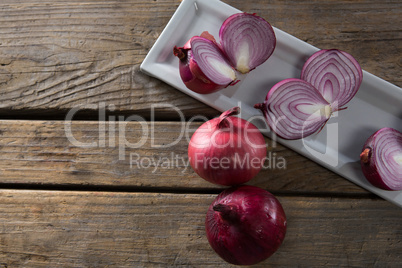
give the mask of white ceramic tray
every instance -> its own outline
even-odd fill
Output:
[[[273,137],[259,110],[253,108],[254,104],[263,102],[268,91],[276,83],[286,78],[299,77],[301,69],[306,59],[318,49],[278,29],[274,28],[277,39],[277,45],[273,54],[268,61],[251,72],[242,82],[215,93],[204,95],[195,93],[186,88],[180,78],[178,68],[178,59],[173,56],[172,50],[174,46],[182,46],[190,38],[195,35],[199,35],[204,31],[209,31],[218,40],[218,31],[223,21],[231,15],[240,11],[218,0],[184,0],[180,5],[141,65],[141,70],[146,73],[159,79],[202,102],[220,111],[224,111],[235,106],[240,106],[241,110],[240,117],[255,123],[266,136]],[[277,139],[278,142],[309,158],[360,186],[397,205],[402,207],[402,191],[385,191],[371,186],[364,177],[361,171],[359,161],[359,155],[366,139],[374,132],[382,127],[392,127],[401,131],[402,125],[402,89],[364,71],[364,78],[358,93],[347,105],[347,109],[334,114],[322,131],[303,140],[291,141]]]

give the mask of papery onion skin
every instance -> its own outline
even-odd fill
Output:
[[[359,64],[355,58],[346,52],[336,49],[324,49],[316,52],[305,62],[301,72],[301,79],[306,81],[313,85],[331,105],[334,111],[338,110],[350,101],[358,91],[363,79],[363,73]]]
[[[263,166],[266,159],[267,150],[265,140],[259,129],[249,122],[239,117],[235,117],[240,111],[240,107],[235,107],[223,113],[219,118],[211,119],[200,126],[191,137],[188,149],[188,155],[190,163],[194,171],[202,178],[212,183],[220,185],[229,186],[241,184],[250,180],[259,173]]]
[[[254,107],[262,111],[267,122],[273,132],[280,137],[287,140],[292,140],[304,138],[316,132],[323,127],[332,114],[332,109],[330,105],[312,85],[300,79],[290,78],[281,81],[274,85],[268,93],[264,102],[255,105]],[[310,110],[309,106],[314,113],[308,113],[300,108],[306,108]]]
[[[226,87],[236,82],[236,78],[234,70],[233,71],[232,78],[223,79],[218,76],[221,79],[216,79],[214,72],[205,67],[206,65],[201,63],[202,58],[198,53],[194,54],[193,47],[196,44],[203,43],[204,46],[209,47],[210,51],[214,53],[218,60],[222,61],[222,65],[227,65],[227,69],[232,68],[224,57],[220,48],[216,43],[216,41],[211,39],[213,37],[207,33],[204,33],[200,36],[194,36],[182,47],[175,46],[172,53],[179,58],[179,70],[181,79],[188,89],[200,94],[210,94]]]
[[[219,34],[221,46],[223,50],[234,67],[241,73],[247,73],[263,63],[271,56],[276,46],[276,37],[272,26],[264,19],[254,14],[244,13],[238,13],[231,16],[224,21],[220,29]],[[243,57],[238,56],[242,47],[247,51],[246,55],[242,53]]]
[[[207,237],[211,246],[219,256],[228,262],[237,265],[251,265],[256,264],[266,259],[276,252],[282,243],[285,237],[287,225],[286,216],[282,206],[275,196],[265,190],[254,186],[244,185],[227,189],[217,196],[217,197],[210,206],[207,213],[205,223]]]
[[[392,128],[382,128],[377,131],[368,138],[364,145],[360,156],[360,160],[362,171],[367,180],[373,185],[381,189],[394,191],[398,190],[402,190],[402,133]]]

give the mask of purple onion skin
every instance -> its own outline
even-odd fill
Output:
[[[205,223],[207,238],[211,246],[220,257],[231,264],[240,265],[251,265],[256,264],[266,259],[276,252],[282,243],[285,237],[287,224],[285,213],[282,206],[275,196],[265,190],[255,186],[243,185],[244,186],[232,187],[220,193],[210,206],[207,213]]]
[[[394,139],[393,150],[399,150],[402,154],[402,133],[392,128],[382,128],[370,136],[365,143],[363,147],[362,152],[360,156],[360,160],[362,171],[367,180],[374,186],[384,190],[396,191],[397,190],[402,190],[402,173],[396,174],[392,173],[392,175],[396,177],[396,180],[400,183],[392,186],[386,181],[390,180],[387,177],[391,176],[391,174],[387,174],[383,171],[380,170],[379,165],[385,165],[389,164],[387,159],[379,159],[377,151],[382,148],[378,148],[378,140],[381,135],[388,135],[386,141],[391,143],[391,139]],[[382,161],[382,163],[378,162]]]
[[[240,112],[239,107],[235,107],[223,113],[219,118],[211,119],[200,126],[192,136],[188,148],[188,155],[190,164],[194,171],[201,177],[207,181],[218,185],[231,186],[246,183],[258,174],[262,168],[267,152],[265,139],[257,127],[251,123],[241,118],[233,116]]]

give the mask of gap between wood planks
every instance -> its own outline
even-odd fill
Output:
[[[40,184],[17,184],[9,183],[7,184],[0,184],[0,190],[25,190],[48,191],[60,191],[83,192],[106,192],[129,193],[153,193],[176,194],[194,194],[217,195],[229,187],[205,188],[181,188],[159,187],[144,187],[124,186],[102,185],[62,185]],[[281,196],[286,197],[290,196],[309,197],[321,198],[320,197],[359,199],[363,198],[370,199],[382,199],[377,196],[369,192],[355,193],[343,193],[337,192],[329,194],[326,192],[302,192],[282,191],[279,190],[275,191],[269,191],[276,196]]]
[[[179,121],[183,119],[177,112],[170,109],[156,109],[154,115],[152,115],[149,109],[143,110],[124,110],[112,112],[107,110],[105,112],[98,110],[82,109],[75,113],[72,119],[74,121],[100,121],[100,116],[104,117],[106,122],[110,118],[113,120],[117,120],[120,116],[124,120],[133,115],[140,116],[146,121],[150,121],[154,118],[158,121],[162,122],[169,121]],[[61,121],[65,120],[67,115],[71,109],[40,109],[18,110],[0,109],[0,120],[28,120],[39,121],[43,120],[48,121],[52,120]],[[185,111],[184,119],[187,120],[196,116],[202,116],[211,119],[220,115],[220,112],[212,108],[208,109],[208,108],[201,110],[196,109],[193,111]],[[200,120],[194,119],[195,123]],[[100,113],[105,113],[101,115]]]

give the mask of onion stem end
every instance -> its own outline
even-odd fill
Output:
[[[366,164],[368,163],[370,158],[371,150],[370,148],[366,148],[366,150],[365,148],[361,154],[360,153],[360,158],[362,163]]]
[[[178,48],[176,45],[173,49],[173,54],[177,57],[182,61],[185,60],[186,56],[186,54],[183,50],[183,48]]]

